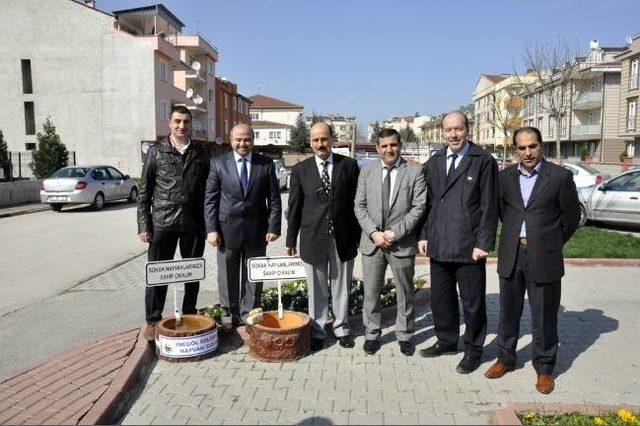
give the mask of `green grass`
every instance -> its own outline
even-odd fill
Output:
[[[607,231],[589,226],[584,226],[579,228],[570,240],[564,247],[563,251],[565,258],[640,258],[640,239],[628,234]],[[501,230],[501,225],[499,225],[496,241],[499,241]],[[495,257],[497,251],[491,251],[490,256]]]
[[[603,425],[638,425],[639,412],[634,413],[624,410],[616,411],[598,414],[581,414],[576,412],[561,414],[546,415],[532,412],[524,413],[517,413],[523,425]]]

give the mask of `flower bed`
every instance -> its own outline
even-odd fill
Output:
[[[640,412],[634,413],[625,409],[595,414],[586,414],[577,412],[552,414],[542,414],[534,412],[526,412],[517,414],[523,425],[582,425],[586,424],[605,425],[639,425]]]

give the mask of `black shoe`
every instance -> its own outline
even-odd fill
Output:
[[[435,357],[447,354],[455,354],[457,351],[457,345],[450,345],[442,342],[438,340],[435,344],[428,348],[422,349],[419,352],[422,357]]]
[[[324,347],[325,342],[324,339],[311,338],[311,341],[310,348],[312,352],[316,352],[322,350]]]
[[[409,341],[400,341],[399,344],[401,353],[406,356],[411,356],[414,354],[415,350],[415,346]]]
[[[374,354],[380,349],[381,345],[379,341],[380,340],[366,340],[363,346],[363,348],[364,352],[370,355]]]
[[[349,335],[347,335],[338,338],[339,344],[341,347],[346,348],[353,348],[354,346],[354,342],[353,338]]]
[[[476,358],[472,358],[465,355],[456,368],[456,371],[461,374],[468,374],[474,371],[481,365],[481,361],[480,357]]]

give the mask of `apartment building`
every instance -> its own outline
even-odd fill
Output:
[[[234,125],[242,123],[247,124],[251,124],[250,111],[251,100],[248,98],[238,93],[236,84],[223,77],[215,77],[215,121],[216,125],[215,134],[215,140],[217,144],[230,143],[230,132]]]
[[[591,40],[588,54],[583,57],[577,57],[563,68],[555,71],[546,70],[545,81],[550,83],[543,89],[539,82],[532,83],[527,87],[524,101],[523,124],[537,127],[541,130],[545,144],[545,156],[556,157],[556,133],[560,131],[561,149],[562,156],[571,161],[579,161],[581,149],[586,148],[595,161],[606,162],[618,162],[619,155],[625,146],[624,139],[618,135],[619,120],[620,80],[621,74],[620,61],[615,57],[626,49],[619,47],[600,47],[598,40]],[[569,69],[570,77],[565,84],[554,84],[561,72]],[[559,113],[554,113],[551,105],[556,105]]]
[[[108,13],[97,9],[93,1],[79,2],[71,0],[23,0],[3,2],[0,20],[4,28],[12,28],[0,40],[0,107],[5,118],[0,124],[11,152],[36,150],[36,135],[46,118],[50,117],[67,149],[75,152],[77,164],[110,163],[133,177],[141,174],[143,151],[152,143],[167,136],[169,112],[172,105],[185,104],[194,114],[194,139],[211,142],[215,134],[215,102],[214,83],[215,67],[218,57],[217,49],[200,35],[181,35],[184,24],[163,5],[157,5]]]
[[[257,94],[249,97],[251,102],[250,111],[250,116],[255,135],[255,145],[262,145],[273,144],[276,145],[287,145],[290,140],[291,131],[302,114],[304,107],[290,102],[267,96]]]
[[[335,132],[335,137],[338,142],[352,142],[356,140],[357,125],[356,124],[356,117],[352,116],[346,116],[335,114],[326,115],[308,116],[305,118],[305,122],[308,128],[313,124],[314,120],[324,122],[332,126]]]
[[[428,115],[421,115],[417,112],[415,115],[407,116],[396,117],[392,117],[383,121],[380,125],[381,128],[392,128],[400,132],[408,127],[413,131],[415,135],[419,138],[422,130],[421,126],[432,119],[432,117]]]
[[[628,40],[628,45],[625,51],[618,55],[616,59],[621,61],[621,76],[618,115],[618,134],[624,141],[626,151],[628,156],[633,158],[635,164],[640,164],[640,122],[638,119],[638,113],[640,90],[640,34]]]

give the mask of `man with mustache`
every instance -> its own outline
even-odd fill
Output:
[[[359,180],[355,203],[355,213],[362,228],[360,247],[362,254],[364,289],[363,322],[366,328],[366,338],[363,349],[368,354],[373,355],[379,350],[382,321],[380,303],[381,291],[384,284],[387,266],[391,267],[395,281],[397,300],[397,309],[395,332],[402,355],[412,356],[415,349],[411,340],[414,332],[414,287],[413,282],[419,227],[424,212],[426,191],[424,178],[421,168],[418,164],[408,162],[400,156],[402,146],[400,135],[395,129],[382,129],[377,135],[376,149],[382,160],[363,168]]]
[[[500,214],[503,225],[499,246],[498,263],[498,272],[500,279],[500,318],[498,334],[499,358],[484,375],[488,378],[497,379],[515,368],[516,354],[525,290],[528,295],[530,308],[533,340],[532,363],[537,374],[536,389],[546,395],[554,390],[553,372],[558,346],[557,320],[561,291],[561,278],[564,274],[562,247],[576,231],[580,217],[577,193],[571,172],[543,159],[542,138],[539,129],[532,127],[524,127],[515,131],[514,136],[519,163],[500,172]]]
[[[221,305],[223,309],[222,325],[226,328],[243,324],[241,317],[260,305],[262,283],[249,282],[247,274],[247,258],[265,256],[267,244],[277,240],[281,230],[281,199],[279,186],[275,173],[275,165],[271,159],[252,151],[254,136],[253,128],[246,124],[237,124],[230,130],[232,152],[211,159],[209,176],[207,180],[204,212],[208,243],[217,249],[218,283]]]
[[[465,354],[455,370],[462,374],[471,373],[480,366],[487,325],[485,294],[486,290],[486,257],[494,245],[498,214],[498,170],[496,162],[490,154],[468,140],[469,126],[467,117],[459,112],[450,112],[442,118],[442,131],[448,145],[430,157],[424,168],[428,187],[427,204],[427,220],[423,227],[419,244],[420,252],[430,257],[431,289],[431,303],[435,332],[437,340],[433,346],[421,350],[420,354],[425,357],[433,357],[456,352],[459,335],[460,320],[458,300],[457,283],[464,312],[465,326],[464,342]]]
[[[308,285],[308,301],[309,315],[312,321],[311,349],[315,351],[323,349],[326,337],[325,328],[329,307],[329,287],[331,292],[331,305],[334,318],[333,332],[342,347],[351,349],[354,345],[348,322],[348,296],[353,270],[353,260],[357,254],[357,244],[360,234],[360,229],[354,214],[354,201],[359,173],[359,169],[356,160],[331,152],[334,136],[329,125],[320,121],[310,128],[310,145],[315,155],[293,166],[291,177],[286,253],[291,256],[296,254],[297,238],[300,233],[300,256],[304,262]]]

